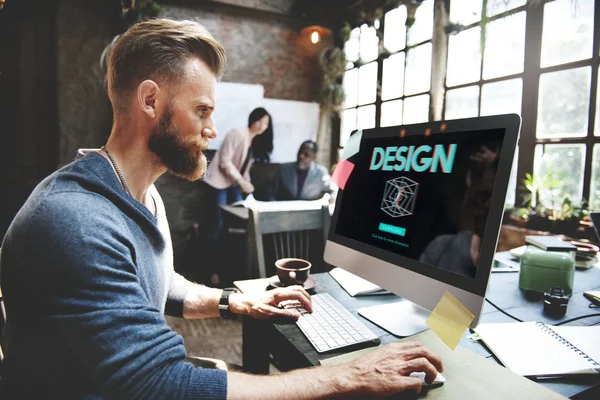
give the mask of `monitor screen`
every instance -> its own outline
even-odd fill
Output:
[[[482,241],[490,207],[505,132],[504,128],[400,136],[395,128],[380,128],[365,131],[360,146],[360,151],[351,158],[354,168],[344,187],[342,201],[337,204],[334,232],[339,235],[396,255],[406,257],[419,262],[420,268],[435,267],[472,279],[476,278]]]

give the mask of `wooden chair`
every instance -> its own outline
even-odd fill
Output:
[[[270,268],[274,269],[274,263],[277,259],[290,257],[306,259],[313,264],[312,272],[323,272],[327,269],[324,265],[323,258],[324,245],[328,234],[330,221],[329,207],[325,205],[320,209],[280,211],[260,211],[249,209],[250,227],[249,233],[252,237],[256,267],[256,277],[265,278]]]

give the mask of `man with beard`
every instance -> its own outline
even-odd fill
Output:
[[[91,151],[40,182],[15,218],[4,239],[1,258],[2,286],[7,314],[2,381],[6,391],[3,398],[12,398],[237,399],[323,398],[344,395],[352,396],[389,395],[406,389],[421,390],[421,380],[407,376],[414,371],[424,371],[429,382],[442,367],[439,357],[417,343],[389,345],[349,365],[304,370],[273,376],[255,376],[234,372],[196,368],[186,362],[182,338],[169,329],[162,312],[187,318],[242,315],[260,318],[279,316],[298,318],[298,311],[277,307],[283,300],[295,300],[311,311],[310,297],[300,286],[278,289],[253,296],[193,284],[174,272],[170,237],[163,203],[153,184],[167,169],[188,180],[201,179],[206,169],[205,151],[208,140],[217,136],[211,114],[215,107],[215,86],[225,67],[225,51],[204,28],[194,22],[159,19],[133,25],[116,43],[109,60],[109,93],[115,120],[109,140],[99,151]]]

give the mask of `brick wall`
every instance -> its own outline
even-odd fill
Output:
[[[233,11],[228,7],[207,10],[200,8],[188,8],[177,5],[162,5],[162,15],[176,19],[193,19],[205,25],[224,46],[228,55],[228,67],[223,81],[262,84],[265,88],[265,97],[305,101],[315,101],[317,96],[319,75],[317,56],[319,49],[309,45],[287,18],[279,18],[275,12],[277,8],[263,15],[255,11],[248,13]],[[100,54],[115,34],[109,11],[99,2],[82,2],[74,0],[62,0],[57,18],[59,65],[59,80],[60,164],[64,165],[73,159],[76,149],[82,147],[98,147],[104,143],[110,132],[112,114],[103,84],[103,78],[99,65]],[[203,221],[205,202],[201,183],[191,183],[183,181],[167,173],[157,181],[157,186],[164,200],[171,228],[176,258],[181,260],[187,232],[194,223]],[[281,10],[288,6],[290,0],[282,0]],[[269,4],[278,3],[270,0]]]
[[[228,60],[228,68],[222,80],[227,82],[256,83],[263,85],[265,89],[265,97],[301,101],[316,101],[319,75],[317,53],[314,47],[307,46],[303,37],[289,24],[276,18],[243,16],[199,9],[192,9],[176,6],[163,6],[163,15],[176,19],[193,19],[204,25],[226,49]]]
[[[75,0],[61,0],[57,15],[58,57],[58,95],[60,134],[59,147],[59,162],[61,166],[73,160],[78,148],[87,147],[98,147],[104,143],[110,134],[112,115],[109,101],[103,85],[103,75],[99,63],[101,53],[112,37],[113,29],[109,8],[101,2],[82,2]]]

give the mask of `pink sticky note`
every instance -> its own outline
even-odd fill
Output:
[[[332,179],[337,186],[341,189],[344,190],[347,181],[354,168],[354,164],[346,160],[340,160],[335,169],[332,175]]]

